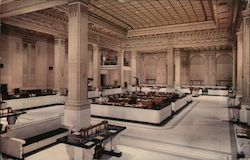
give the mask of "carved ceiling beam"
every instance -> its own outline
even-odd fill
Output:
[[[212,29],[216,28],[214,21],[207,21],[203,22],[187,23],[186,24],[170,25],[166,26],[156,27],[140,29],[129,30],[127,36],[130,37],[139,36],[152,35],[156,34],[173,33],[177,32],[192,31],[197,30]]]
[[[11,17],[13,18],[8,18],[3,20],[3,23],[6,24],[18,27],[23,28],[30,30],[55,36],[56,37],[63,37],[67,39],[67,29],[62,27],[65,25],[59,26],[58,25],[60,24],[54,24],[50,22],[48,23],[39,23],[36,21],[32,22],[32,21],[33,20],[29,21],[15,17]],[[113,49],[118,51],[121,47],[121,45],[122,39],[118,39],[116,38],[103,33],[92,29],[89,29],[89,37],[88,41],[91,43],[93,43],[97,44],[101,47]]]
[[[119,34],[121,35],[119,36],[126,36],[127,32],[127,30],[117,25],[102,18],[90,12],[88,14],[88,18],[89,22],[105,28],[115,32]],[[66,14],[67,16],[68,12],[68,7],[64,5],[62,6],[55,7],[55,9]]]
[[[50,27],[45,26],[37,24],[38,23],[33,23],[21,20],[13,17],[14,18],[9,18],[2,20],[3,23],[14,26],[27,29],[30,30],[32,30],[38,32],[44,33],[50,35],[57,36],[61,36],[66,37],[66,32],[63,32],[54,28],[54,29]]]
[[[216,26],[217,24],[218,26],[218,9],[217,4],[218,4],[217,0],[211,0],[213,1],[209,2],[213,4],[211,5],[213,9],[213,13]]]
[[[71,0],[33,0],[17,0],[19,1],[15,1],[8,3],[7,3],[0,5],[0,18],[4,18],[8,17],[15,16],[23,14],[37,11],[58,6],[69,3]]]

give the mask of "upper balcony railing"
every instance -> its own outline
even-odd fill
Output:
[[[101,65],[117,65],[117,61],[101,61]]]

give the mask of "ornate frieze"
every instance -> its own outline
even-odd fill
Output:
[[[68,17],[64,18],[59,16],[56,16],[49,11],[38,11],[40,12],[35,12],[18,16],[6,19],[4,19],[4,23],[17,26],[22,28],[24,27],[28,29],[48,34],[53,35],[56,37],[59,36],[63,36],[67,39],[68,25]],[[90,26],[88,28],[88,38],[90,43],[94,43],[97,44],[102,47],[113,49],[118,51],[121,47],[121,46],[123,39],[121,38],[110,35],[105,32],[98,30],[97,29]]]
[[[171,43],[173,43],[173,45],[187,44],[194,43],[200,43],[205,42],[205,43],[209,42],[226,41],[231,41],[232,39],[231,32],[227,29],[209,29],[207,30],[192,31],[184,32],[172,33],[160,34],[144,36],[132,37],[128,37],[124,42],[124,47],[127,48],[132,48],[140,46],[143,47],[143,46],[147,47],[148,45],[153,46],[161,44],[162,45],[167,45]]]

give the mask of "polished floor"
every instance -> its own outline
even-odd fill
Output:
[[[235,159],[235,150],[237,150],[237,146],[233,140],[234,135],[230,131],[230,127],[228,120],[227,97],[211,96],[201,96],[197,98],[188,106],[167,123],[160,127],[132,123],[126,122],[110,121],[110,123],[121,125],[125,125],[127,128],[121,137],[119,148],[123,153],[122,158],[108,157],[106,156],[101,159],[105,160],[114,160],[118,159],[127,160],[185,160],[183,159],[192,160],[224,160]],[[47,149],[32,155],[25,159],[32,160],[45,160],[63,159],[61,157],[66,160],[74,159],[83,159],[78,157],[69,157],[68,153],[65,150],[65,145],[60,144]],[[37,119],[52,116],[59,114],[63,114],[63,106],[54,106],[52,107],[28,111],[28,113],[20,118],[19,123],[25,123]],[[96,123],[102,119],[92,118],[92,123]]]

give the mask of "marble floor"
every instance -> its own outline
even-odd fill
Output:
[[[212,96],[201,96],[193,100],[195,101],[188,106],[167,123],[161,127],[125,122],[113,121],[109,121],[109,123],[114,124],[123,125],[127,127],[127,128],[120,138],[120,143],[119,148],[123,153],[123,158],[108,157],[106,156],[101,159],[105,160],[114,160],[118,159],[127,160],[167,160],[180,160],[184,159],[191,160],[226,160],[235,159],[234,151],[237,150],[236,144],[231,140],[234,136],[230,131],[230,126],[228,122],[228,116],[227,101],[226,97]],[[38,110],[30,110],[25,116],[23,115],[20,119],[20,123],[22,123],[22,119],[30,120],[40,118],[42,118],[59,114],[63,114],[63,106],[55,106],[47,108],[42,108]],[[44,160],[43,154],[51,157],[46,157],[46,160],[51,159],[58,159],[53,156],[68,154],[64,150],[57,147],[53,153],[53,147],[48,150],[44,150],[26,158],[32,160]],[[92,123],[97,123],[102,119],[92,118]],[[54,154],[47,154],[51,152]]]

